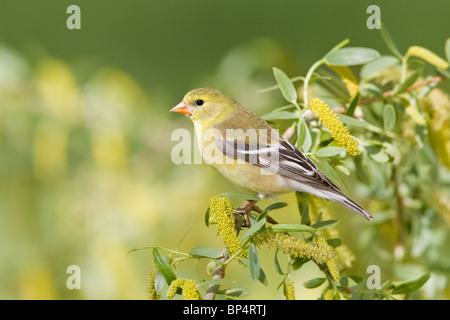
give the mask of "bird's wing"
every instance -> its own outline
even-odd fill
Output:
[[[236,140],[230,141],[220,138],[216,140],[216,147],[227,156],[236,159],[240,159],[285,177],[318,189],[333,191],[338,194],[342,195],[342,191],[327,178],[323,173],[319,171],[315,164],[298,149],[289,142],[285,140],[280,139],[279,144],[273,145],[260,145],[257,143],[245,143]]]

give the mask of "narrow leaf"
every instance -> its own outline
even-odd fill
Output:
[[[284,275],[285,274],[282,269],[278,259],[278,253],[279,249],[277,247],[277,251],[276,249],[274,257],[275,267],[276,271],[281,275]]]
[[[295,258],[293,263],[292,264],[292,270],[297,270],[302,267],[305,263],[309,262],[311,259],[304,257],[298,257],[300,258]]]
[[[242,297],[247,296],[250,294],[250,290],[248,288],[240,286],[232,286],[234,287],[227,288],[224,293],[225,295],[233,297]]]
[[[285,202],[277,202],[275,203],[274,203],[270,205],[265,209],[263,210],[265,211],[269,211],[279,209],[287,206],[287,203]]]
[[[387,56],[382,56],[379,58],[363,66],[360,73],[361,78],[365,78],[376,73],[377,72],[388,67],[393,66],[399,63],[400,61],[397,57],[386,55]]]
[[[261,198],[256,194],[249,192],[238,190],[236,191],[235,191],[223,193],[221,195],[226,197],[235,199],[254,200],[261,200]]]
[[[256,249],[253,243],[251,243],[249,247],[248,256],[248,266],[250,273],[252,279],[255,280],[259,279],[260,275],[260,267],[259,260],[257,254]]]
[[[365,121],[356,119],[348,115],[338,114],[337,115],[341,121],[345,124],[350,126],[361,127],[367,126],[369,124]]]
[[[270,211],[265,210],[261,213],[260,213],[256,220],[256,221],[260,221],[267,218],[267,216],[269,212]]]
[[[341,243],[341,239],[337,238],[330,238],[332,239],[327,239],[327,241],[328,245],[329,245],[334,248],[338,247]]]
[[[325,229],[333,226],[340,222],[338,221],[340,220],[325,220],[327,221],[322,221],[315,223],[315,224],[311,226],[316,229]]]
[[[161,254],[158,249],[159,248],[153,248],[153,255],[154,261],[159,271],[163,276],[166,281],[166,282],[169,286],[171,282],[177,278],[172,269],[167,261]]]
[[[205,223],[206,226],[209,227],[209,223],[210,211],[210,207],[208,207],[206,211],[204,219]]]
[[[316,278],[309,280],[303,283],[303,286],[306,288],[311,289],[316,288],[323,284],[325,282],[326,278]]]
[[[305,121],[299,121],[297,130],[298,132],[297,141],[296,143],[297,147],[305,152],[309,151],[312,145],[312,141],[311,134],[307,125]]]
[[[365,64],[374,60],[380,57],[380,54],[375,50],[370,48],[352,47],[347,47],[328,53],[324,58],[325,62],[329,65],[344,66],[352,66]]]
[[[307,232],[313,234],[315,233],[316,229],[312,227],[300,224],[278,224],[268,227],[274,232]]]
[[[384,24],[382,24],[381,33],[382,37],[390,51],[399,58],[402,59],[403,57],[393,40],[390,34]]]
[[[395,127],[396,119],[396,113],[394,108],[391,104],[387,104],[384,109],[383,122],[384,120],[384,129],[390,131]]]
[[[325,147],[318,150],[315,155],[321,157],[330,157],[338,155],[346,151],[346,149],[341,147],[329,146],[327,147]]]
[[[346,112],[346,115],[350,117],[353,115],[355,109],[358,104],[360,95],[359,91],[352,100],[349,107]]]
[[[301,224],[304,225],[308,225],[308,227],[311,223],[309,215],[309,196],[307,193],[295,191],[297,203],[298,208],[301,218]]]
[[[266,219],[262,219],[254,223],[252,223],[251,227],[246,231],[243,237],[243,239],[246,239],[250,237],[254,234],[263,229],[265,225]]]
[[[222,252],[219,250],[214,248],[203,246],[198,246],[193,248],[192,248],[189,253],[191,256],[201,258],[210,258],[217,259],[221,257],[222,257]]]
[[[292,111],[287,111],[281,110],[283,111],[276,111],[270,112],[262,116],[261,118],[267,121],[268,120],[275,120],[280,119],[285,120],[296,119],[299,117],[299,113],[297,111],[291,112]]]
[[[406,79],[400,86],[398,89],[398,93],[404,92],[407,89],[417,80],[422,73],[422,70],[419,70]]]
[[[296,105],[297,105],[297,93],[295,88],[290,79],[284,72],[279,69],[275,67],[274,66],[273,71],[274,75],[281,92],[283,96],[287,101]]]
[[[397,286],[392,292],[394,294],[406,294],[410,293],[419,289],[428,281],[430,277],[430,273],[426,273],[418,279],[407,282],[405,282]]]
[[[268,281],[264,271],[261,267],[260,270],[260,274],[258,278],[258,282],[259,280],[263,285],[267,286],[268,285]]]

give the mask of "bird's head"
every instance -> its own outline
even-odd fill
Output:
[[[180,103],[169,111],[185,114],[193,120],[206,120],[212,121],[220,117],[223,117],[227,114],[232,111],[237,102],[221,92],[215,89],[209,88],[199,88],[188,92]]]

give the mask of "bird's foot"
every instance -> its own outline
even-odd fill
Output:
[[[244,222],[245,222],[244,226],[248,228],[252,225],[251,224],[249,217],[249,213],[254,210],[255,211],[259,213],[263,212],[262,211],[259,207],[256,206],[257,200],[247,201],[249,200],[244,200],[244,201],[239,209],[233,209],[235,214],[242,214],[244,218]]]

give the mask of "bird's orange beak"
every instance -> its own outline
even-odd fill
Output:
[[[189,105],[183,100],[183,101],[178,104],[173,108],[169,111],[172,112],[180,113],[184,114],[191,115],[191,109]]]

